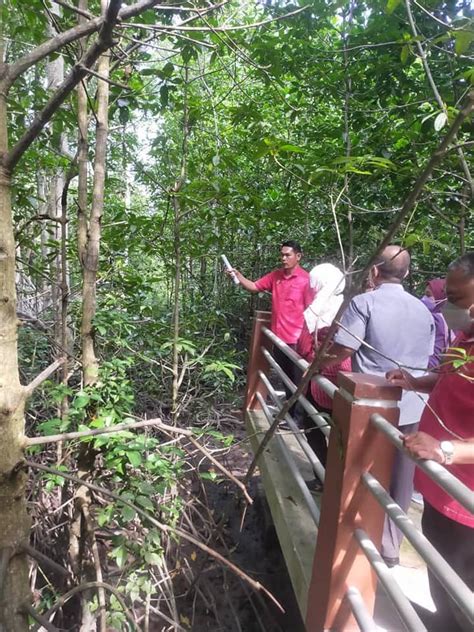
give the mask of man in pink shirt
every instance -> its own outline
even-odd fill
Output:
[[[421,459],[430,459],[445,465],[448,470],[474,492],[474,251],[460,257],[449,266],[446,282],[447,301],[442,312],[449,328],[461,332],[442,361],[438,371],[415,379],[397,370],[388,372],[387,377],[390,381],[407,389],[431,393],[420,421],[419,431],[404,438],[405,447],[414,456]],[[424,510],[422,524],[424,534],[469,587],[474,591],[474,515],[453,499],[433,482],[422,470],[416,469],[415,486],[424,496]],[[429,631],[450,632],[473,630],[470,625],[433,574],[429,571],[430,589],[436,608],[436,621]]]
[[[280,250],[282,267],[271,272],[256,281],[249,280],[237,270],[233,270],[243,288],[251,293],[268,292],[272,293],[272,312],[271,329],[278,337],[294,349],[302,331],[304,323],[304,311],[312,302],[314,295],[309,283],[309,274],[299,266],[302,255],[301,247],[296,241],[290,240],[282,243]],[[302,374],[285,354],[275,347],[273,354],[277,362],[294,383],[298,383]],[[295,416],[295,406],[291,412]],[[287,389],[287,397],[291,394]]]

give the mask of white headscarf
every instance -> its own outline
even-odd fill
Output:
[[[325,263],[315,266],[310,273],[310,285],[317,293],[312,303],[304,312],[304,316],[308,329],[310,333],[316,332],[320,329],[330,326],[335,317],[338,310],[343,301],[343,291],[345,287],[345,281],[343,273],[335,266],[329,263]]]

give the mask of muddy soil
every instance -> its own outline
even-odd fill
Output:
[[[208,543],[238,566],[254,580],[264,586],[281,606],[283,611],[262,592],[251,587],[228,569],[224,569],[212,560],[197,557],[193,569],[195,579],[193,589],[184,592],[178,602],[181,622],[184,628],[199,632],[304,632],[304,628],[271,517],[257,470],[247,490],[254,501],[252,506],[247,507],[235,485],[226,480],[216,483],[207,482],[205,486],[206,503],[211,509],[215,521],[220,527]],[[224,464],[238,479],[243,477],[253,457],[247,443],[240,443],[225,457]],[[237,440],[244,440],[245,436],[241,422],[237,431],[233,430]]]

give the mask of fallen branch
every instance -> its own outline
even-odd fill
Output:
[[[48,619],[36,611],[36,609],[30,604],[23,604],[20,609],[33,619],[48,632],[60,632],[58,628],[48,621]]]
[[[283,608],[273,595],[259,582],[254,580],[245,573],[237,566],[213,549],[201,542],[178,527],[174,527],[161,523],[143,509],[117,494],[95,484],[86,481],[71,474],[48,467],[41,464],[27,460],[22,463],[30,468],[46,472],[63,478],[77,484],[85,486],[95,492],[109,497],[129,507],[162,532],[168,534],[172,534],[191,543],[201,550],[232,570],[238,576],[252,586],[254,590],[261,591],[284,613]],[[177,430],[170,426],[169,430]]]
[[[190,435],[189,438],[190,442],[201,452],[222,472],[240,488],[246,500],[249,505],[253,504],[253,500],[249,495],[247,491],[246,486],[239,480],[229,471],[216,459],[212,456],[208,450],[201,445],[193,438]]]
[[[36,388],[37,388],[53,374],[57,369],[61,367],[66,360],[67,359],[63,357],[56,360],[33,379],[29,384],[25,386],[23,390],[25,398],[27,398],[31,396]]]
[[[21,544],[20,550],[27,554],[29,556],[48,567],[55,572],[65,577],[70,578],[71,576],[68,570],[63,567],[42,553],[37,550],[29,544]]]
[[[159,419],[152,419],[128,424],[121,424],[110,427],[90,430],[65,433],[41,437],[25,437],[22,447],[27,448],[36,445],[52,443],[113,433],[152,426],[169,433],[178,434],[189,439],[197,449],[201,452],[227,477],[241,490],[246,500],[250,505],[254,502],[248,493],[245,485],[238,479],[217,460],[212,456],[210,452],[194,439],[194,433],[190,430],[181,429],[176,427],[165,424]]]
[[[155,426],[162,422],[156,419],[154,420],[147,420],[138,422],[121,424],[114,426],[83,431],[72,432],[68,432],[54,435],[37,437],[24,437],[23,447],[27,448],[33,445],[38,445],[65,441],[88,437],[125,431],[150,426]]]

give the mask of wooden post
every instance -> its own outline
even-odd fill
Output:
[[[401,388],[390,385],[382,377],[353,373],[342,374],[338,376],[339,391],[335,394],[333,405],[333,419],[335,427],[331,430],[321,511],[311,582],[309,590],[306,623],[306,632],[322,632],[328,630],[339,632],[359,629],[344,595],[350,585],[360,591],[369,612],[373,612],[377,582],[375,574],[353,536],[354,529],[361,526],[380,550],[384,519],[384,512],[360,480],[361,474],[369,470],[387,489],[390,482],[394,452],[394,448],[383,434],[375,429],[368,419],[373,413],[378,412],[394,425],[398,423],[399,411],[397,403],[401,396]]]
[[[261,350],[262,345],[268,348],[271,346],[267,337],[262,334],[262,327],[270,327],[271,317],[271,313],[257,310],[254,317],[252,335],[249,351],[249,360],[248,364],[246,394],[244,407],[244,411],[252,409],[259,409],[261,406],[255,394],[259,392],[266,398],[267,392],[258,375],[258,371],[261,370],[267,373],[269,368],[268,363]]]

